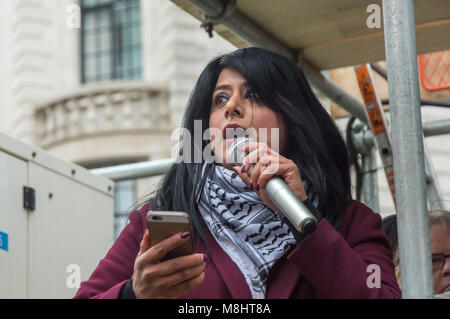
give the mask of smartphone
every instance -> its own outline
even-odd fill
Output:
[[[189,255],[194,253],[194,248],[192,236],[192,229],[190,219],[188,214],[183,212],[169,211],[149,211],[146,216],[150,242],[152,246],[177,233],[190,232],[191,235],[188,241],[169,252],[159,261],[163,261],[182,256]]]

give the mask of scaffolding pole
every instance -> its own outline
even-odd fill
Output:
[[[362,194],[363,202],[375,212],[380,214],[379,193],[378,188],[377,165],[377,150],[374,146],[372,149],[368,150],[367,154],[363,155],[362,160]]]
[[[445,134],[450,134],[450,119],[445,119],[447,120],[441,120],[425,122],[423,124],[423,131],[425,136],[433,136]]]
[[[91,172],[94,174],[103,176],[112,180],[116,182],[119,181],[136,179],[162,175],[166,174],[170,169],[174,163],[174,160],[170,158],[164,159],[136,163],[126,164],[95,169],[91,169]]]
[[[394,162],[396,196],[397,204],[397,217],[402,285],[402,298],[433,298],[433,279],[431,269],[431,259],[426,194],[424,155],[422,125],[421,120],[414,15],[414,5],[413,0],[383,0],[384,31],[390,102],[391,133]]]

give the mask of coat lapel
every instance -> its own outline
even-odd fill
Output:
[[[232,297],[236,299],[251,299],[252,297],[249,288],[241,271],[236,264],[221,247],[216,241],[202,220],[206,236],[209,248],[207,252],[212,261],[221,275]],[[268,283],[266,289],[266,299],[287,299],[291,297],[294,289],[298,283],[301,273],[300,269],[293,259],[289,256],[299,253],[297,245],[280,259],[273,267],[270,272]]]
[[[294,260],[288,257],[295,252],[291,252],[287,254],[275,264],[271,270],[267,287],[266,294],[266,299],[287,299],[291,297],[294,289],[297,284],[298,284],[301,273],[299,266],[295,264]]]
[[[252,297],[248,286],[242,273],[235,263],[223,250],[213,237],[208,229],[205,230],[206,238],[208,242],[208,252],[209,256],[214,264],[221,275],[233,298],[238,299],[251,299]]]

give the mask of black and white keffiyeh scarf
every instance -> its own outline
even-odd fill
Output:
[[[250,289],[251,294],[254,299],[265,297],[267,281],[270,269],[276,262],[280,258],[297,242],[288,220],[284,216],[273,211],[265,204],[255,192],[250,191],[236,172],[219,165],[215,165],[212,174],[207,177],[205,185],[200,195],[199,210],[206,224],[217,242],[221,247],[236,264],[241,271]],[[312,200],[314,206],[318,207],[318,198]],[[306,183],[304,182],[305,191],[309,196]],[[203,164],[203,174],[207,165]]]

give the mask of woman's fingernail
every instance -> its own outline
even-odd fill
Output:
[[[259,191],[260,187],[259,184],[257,184],[256,189],[256,191]]]
[[[190,235],[190,233],[188,232],[184,232],[179,236],[183,239],[185,239],[189,237]]]
[[[253,190],[253,185],[251,182],[249,187],[252,192]]]
[[[244,173],[245,171],[245,165],[244,163],[241,167],[241,173]]]

